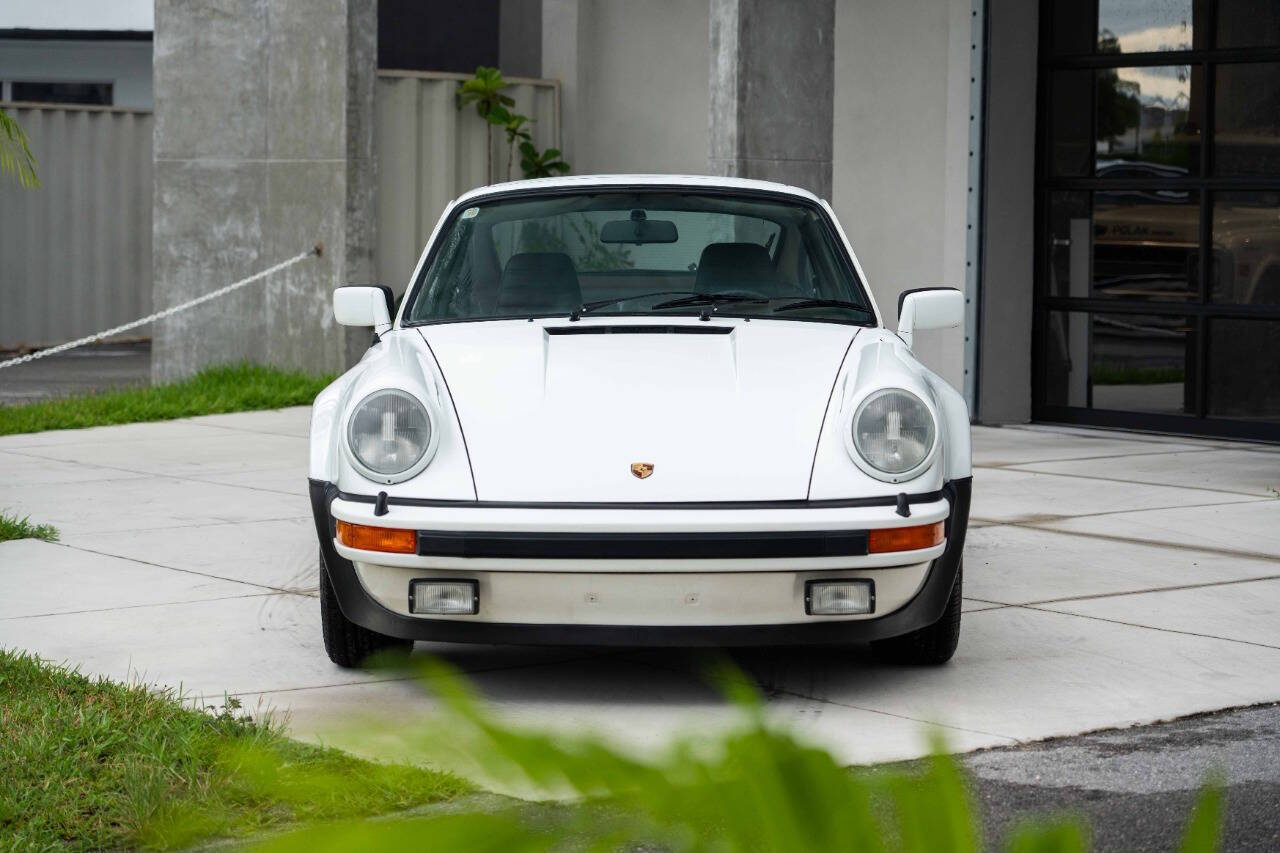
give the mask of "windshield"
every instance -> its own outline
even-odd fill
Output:
[[[874,315],[851,264],[826,217],[815,204],[775,196],[687,192],[669,189],[628,190],[563,193],[483,200],[457,210],[445,226],[436,249],[415,284],[404,318],[408,324],[473,319],[595,314],[713,314],[875,325]]]

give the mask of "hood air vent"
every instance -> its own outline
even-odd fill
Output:
[[[545,330],[548,335],[595,335],[618,334],[645,334],[726,335],[732,333],[733,327],[728,326],[684,325],[673,325],[626,325],[604,326],[595,325],[585,326],[547,327]]]

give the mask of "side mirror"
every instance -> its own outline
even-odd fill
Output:
[[[333,301],[334,316],[339,324],[348,326],[373,327],[375,334],[379,334],[388,330],[392,324],[393,294],[390,288],[385,286],[344,286],[334,290]]]
[[[958,289],[943,287],[933,287],[905,291],[899,296],[898,307],[899,324],[898,333],[908,347],[912,346],[913,335],[916,330],[951,328],[961,325],[964,320],[964,304],[963,295]]]

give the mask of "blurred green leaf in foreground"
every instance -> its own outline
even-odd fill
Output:
[[[960,772],[938,740],[922,771],[849,770],[827,753],[767,724],[756,688],[737,670],[722,667],[713,675],[743,714],[743,724],[720,739],[683,740],[653,762],[627,757],[593,736],[563,737],[517,731],[493,720],[458,674],[440,662],[425,666],[425,680],[447,708],[444,717],[413,736],[427,750],[462,749],[492,782],[517,783],[554,796],[573,795],[573,804],[538,811],[516,804],[503,808],[317,826],[271,839],[263,848],[274,851],[397,850],[401,849],[525,851],[564,850],[781,851],[819,850],[954,853],[983,849],[972,805]],[[1009,841],[1010,851],[1072,853],[1088,849],[1087,828],[1074,818],[1022,825]],[[1220,819],[1219,792],[1207,790],[1189,823],[1183,851],[1217,850]],[[271,756],[243,753],[236,762],[261,762],[261,778],[269,780]],[[323,786],[337,781],[317,777],[312,784]]]

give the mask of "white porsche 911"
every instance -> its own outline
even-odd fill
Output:
[[[447,206],[397,307],[388,288],[352,286],[334,292],[337,322],[374,328],[373,344],[360,362],[317,396],[312,417],[309,478],[320,551],[321,612],[326,650],[339,666],[357,666],[372,652],[422,641],[691,646],[873,643],[878,654],[897,661],[937,665],[952,657],[959,636],[962,552],[971,497],[970,426],[964,399],[911,355],[913,332],[962,322],[962,295],[949,287],[907,291],[898,301],[898,331],[887,329],[847,240],[827,203],[800,189],[758,181],[706,177],[593,176],[508,183],[469,192]]]

